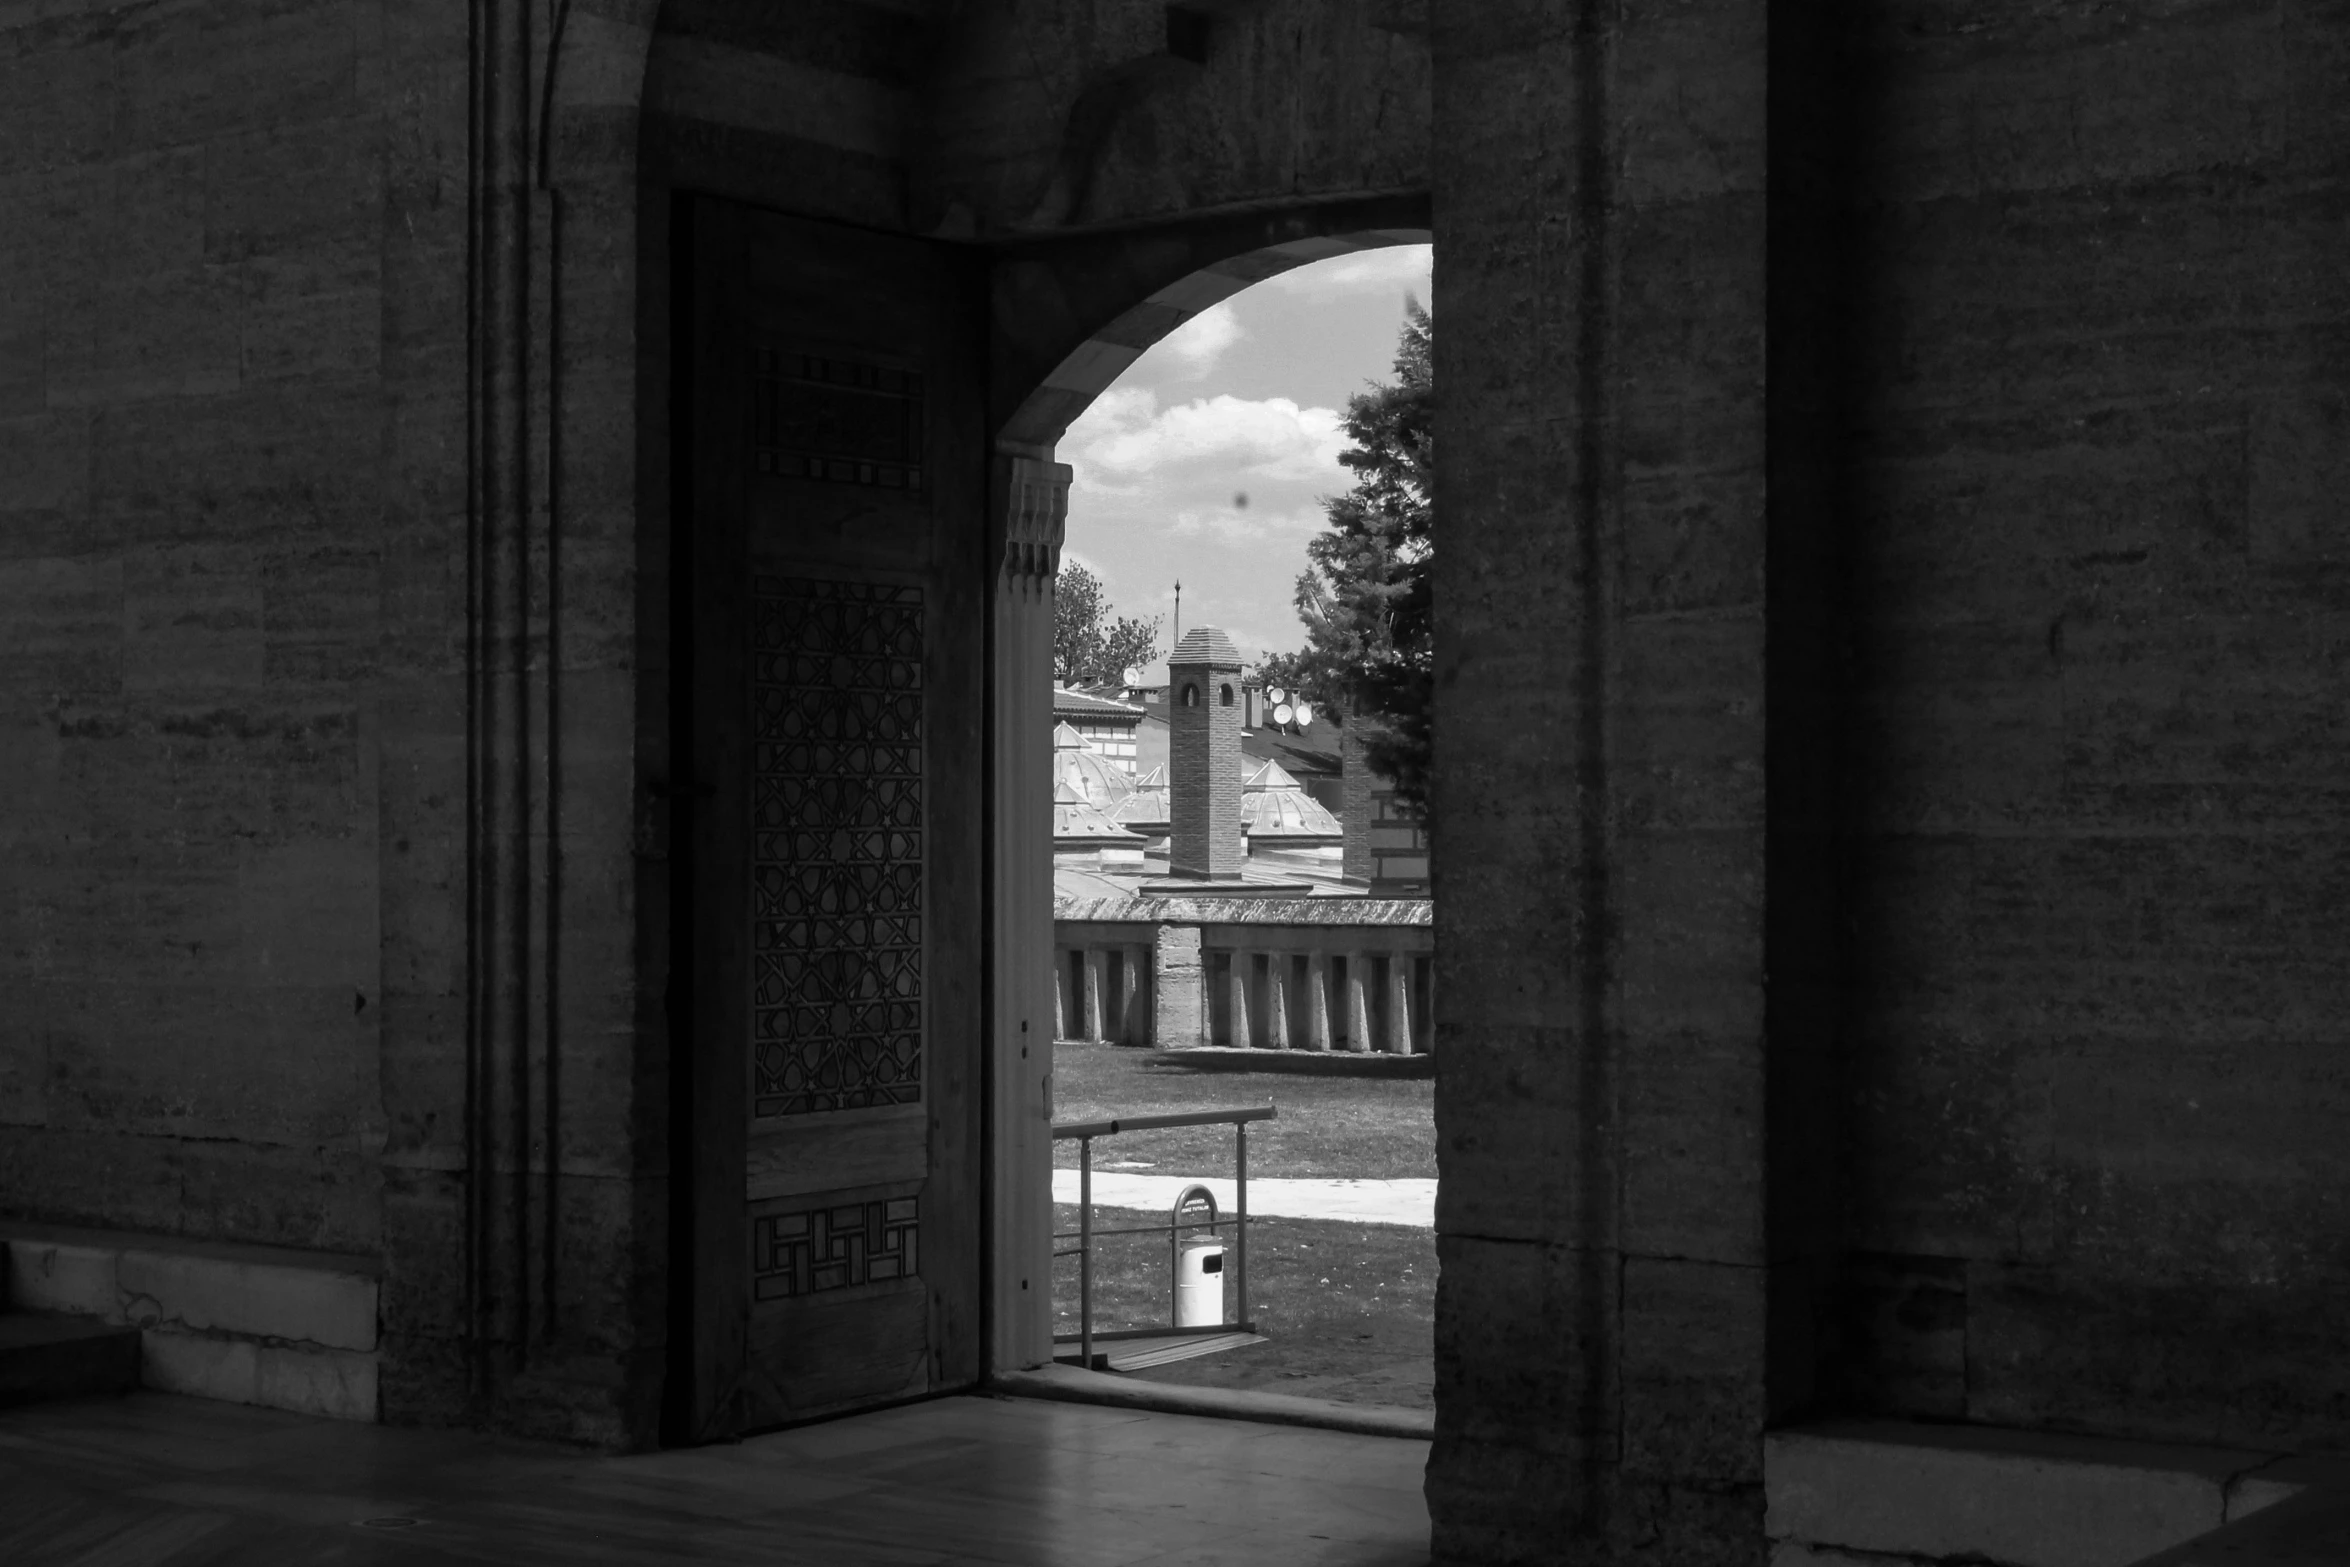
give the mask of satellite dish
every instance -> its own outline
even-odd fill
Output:
[[[1289,703],[1279,702],[1273,710],[1273,718],[1277,725],[1286,726],[1292,723],[1295,711]]]
[[[1314,710],[1310,705],[1302,702],[1295,705],[1292,709],[1294,720],[1301,728],[1309,726],[1314,722]]]
[[[1283,688],[1273,687],[1268,690],[1266,694],[1268,699],[1273,703],[1277,705],[1284,703],[1288,700],[1287,694]]]
[[[1122,671],[1124,685],[1131,687],[1139,686],[1141,682],[1141,672],[1139,666],[1129,666]]]

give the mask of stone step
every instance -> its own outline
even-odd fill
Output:
[[[130,1392],[140,1385],[141,1335],[136,1328],[112,1325],[86,1317],[38,1312],[0,1313],[0,1407],[99,1394]]]

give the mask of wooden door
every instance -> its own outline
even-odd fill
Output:
[[[956,248],[782,217],[702,199],[690,216],[688,404],[690,735],[694,789],[690,952],[693,998],[690,1435],[705,1439],[973,1382],[978,1374],[985,567],[982,271]]]

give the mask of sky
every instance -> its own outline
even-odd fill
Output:
[[[1304,634],[1291,600],[1309,539],[1326,526],[1319,498],[1351,489],[1353,475],[1336,460],[1350,444],[1339,421],[1348,396],[1390,379],[1407,294],[1429,302],[1430,246],[1388,247],[1312,263],[1264,281],[1195,317],[1144,354],[1065,432],[1056,455],[1073,468],[1064,559],[1078,560],[1104,582],[1115,615],[1162,618],[1160,657],[1172,646],[1174,582],[1182,581],[1182,625],[1222,627],[1248,659],[1300,647]]]

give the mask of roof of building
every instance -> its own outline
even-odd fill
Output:
[[[1228,635],[1219,628],[1201,625],[1186,633],[1169,658],[1169,665],[1204,665],[1239,669],[1243,661]]]
[[[1123,883],[1109,876],[1061,867],[1055,871],[1055,917],[1062,920],[1160,922],[1190,919],[1221,924],[1293,924],[1410,927],[1432,926],[1432,904],[1425,898],[1379,898],[1314,895],[1299,897],[1142,896],[1126,891]]]
[[[1331,843],[1343,840],[1343,825],[1276,762],[1266,761],[1249,774],[1242,789],[1241,826],[1252,847],[1277,843]]]
[[[1144,715],[1142,708],[1099,695],[1057,685],[1053,691],[1053,716],[1057,719],[1075,718],[1093,722],[1138,724]]]
[[[1059,723],[1053,733],[1054,751],[1052,769],[1056,790],[1069,789],[1075,796],[1104,811],[1133,794],[1135,786],[1123,768],[1105,757],[1067,723]]]
[[[1312,724],[1290,729],[1268,727],[1242,731],[1241,746],[1244,757],[1259,761],[1278,761],[1294,776],[1305,778],[1335,778],[1342,773],[1341,730],[1318,712]]]
[[[1111,847],[1140,848],[1144,840],[1141,836],[1113,823],[1099,807],[1064,781],[1055,787],[1053,843],[1056,850],[1089,847]]]
[[[1164,849],[1145,849],[1143,863],[1125,867],[1059,863],[1053,868],[1057,910],[1068,899],[1110,899],[1150,901],[1140,888],[1145,883],[1163,881],[1169,876],[1168,858]],[[1239,880],[1244,885],[1308,886],[1311,890],[1301,896],[1312,899],[1316,908],[1349,906],[1363,900],[1365,888],[1346,883],[1336,864],[1321,865],[1244,861]],[[1201,898],[1220,904],[1211,883],[1202,889]],[[1129,835],[1125,845],[1142,841]],[[1078,844],[1061,845],[1055,847],[1084,847]]]

